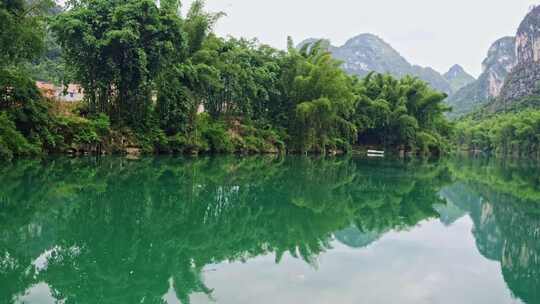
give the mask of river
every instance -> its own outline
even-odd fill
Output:
[[[534,162],[460,158],[436,161],[351,158],[269,157],[228,157],[191,158],[151,157],[132,160],[119,157],[87,158],[49,158],[41,160],[20,160],[0,166],[0,303],[225,303],[229,304],[302,303],[540,303],[540,166]]]

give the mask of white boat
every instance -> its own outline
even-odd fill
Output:
[[[367,150],[367,156],[370,157],[376,157],[383,158],[385,154],[385,152],[384,151],[374,150]]]

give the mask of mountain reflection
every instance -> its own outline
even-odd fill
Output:
[[[487,160],[462,160],[452,164],[452,170],[461,181],[442,191],[444,197],[456,204],[463,210],[468,212],[474,224],[473,232],[479,252],[486,258],[500,262],[503,278],[514,295],[527,303],[540,303],[540,232],[540,169],[537,163],[515,162]]]
[[[277,264],[286,254],[316,266],[318,255],[330,249],[333,242],[338,241],[352,248],[361,248],[373,243],[390,231],[409,229],[424,220],[438,218],[449,226],[466,212],[473,218],[476,243],[483,256],[500,262],[505,280],[514,294],[528,303],[538,303],[540,228],[536,206],[530,200],[535,198],[534,186],[528,187],[526,208],[511,190],[500,194],[482,182],[486,179],[474,174],[497,171],[490,162],[477,168],[465,162],[375,161],[345,158],[269,157],[238,158],[220,157],[191,159],[153,158],[130,161],[122,158],[84,159],[57,159],[42,161],[20,161],[0,169],[0,299],[8,299],[7,303],[16,303],[37,288],[66,303],[164,303],[164,297],[173,297],[181,303],[190,303],[190,296],[199,293],[212,297],[215,286],[206,285],[204,275],[209,266],[223,262],[246,261],[258,256],[273,255]],[[515,169],[511,178],[501,177],[506,183],[529,183]]]

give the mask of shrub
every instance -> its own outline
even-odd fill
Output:
[[[224,122],[220,121],[213,121],[208,114],[202,112],[197,118],[196,125],[197,131],[192,143],[199,145],[200,148],[206,148],[201,151],[209,151],[221,153],[222,152],[231,152],[235,149],[226,126]]]
[[[66,146],[86,144],[97,144],[103,141],[106,136],[109,135],[110,127],[109,118],[104,114],[100,114],[92,119],[70,116],[60,116],[57,123],[58,129],[63,136],[63,145]]]
[[[4,142],[2,137],[0,135],[0,161],[2,161],[11,160],[13,157],[13,153],[8,147],[6,143]]]
[[[207,129],[202,132],[203,136],[207,141],[209,145],[212,152],[232,152],[234,148],[230,137],[224,126],[218,123],[210,125]]]
[[[8,114],[4,112],[0,112],[0,158],[6,159],[10,159],[14,156],[19,155],[25,155],[38,154],[40,151],[39,147],[30,143],[16,128],[15,123],[9,118]]]

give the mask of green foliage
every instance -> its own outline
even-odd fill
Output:
[[[361,81],[357,87],[359,98],[353,120],[357,123],[360,139],[370,143],[381,144],[388,147],[399,147],[405,150],[423,153],[432,153],[439,154],[447,152],[450,146],[448,140],[452,130],[452,126],[443,115],[450,109],[443,104],[446,94],[432,90],[425,82],[415,78],[407,77],[398,80],[389,75],[371,74]]]
[[[51,115],[49,105],[41,96],[34,83],[25,72],[18,69],[9,67],[0,71],[0,110],[9,113],[10,118],[14,123],[18,132],[19,132],[33,145],[40,147],[40,150],[45,149],[55,148],[62,139],[60,135],[55,132],[55,118]]]
[[[68,146],[89,145],[95,145],[101,143],[109,133],[110,125],[109,118],[104,114],[100,114],[94,118],[88,119],[71,116],[67,116],[59,117],[58,122],[58,128],[60,133],[63,134],[64,145]]]
[[[192,5],[185,19],[181,20],[177,17],[178,9],[178,3],[171,1],[164,3],[163,9],[169,14],[170,19],[175,21],[165,25],[172,31],[176,33],[176,39],[182,41],[170,41],[177,44],[176,50],[168,52],[163,59],[165,63],[157,81],[157,106],[156,110],[160,125],[167,135],[173,135],[180,132],[185,136],[194,129],[197,109],[201,102],[204,90],[215,77],[215,70],[198,57],[202,49],[202,45],[220,14],[210,14],[203,11],[204,1],[197,0]]]
[[[185,76],[189,77],[185,72],[190,72],[185,65],[184,66],[172,67],[163,72],[162,77],[163,77],[158,86],[157,108],[156,110],[160,123],[160,127],[164,130],[166,134],[175,134],[179,132],[185,133],[189,131],[193,123],[195,112],[197,108],[197,102],[194,96],[194,92],[190,88],[185,85]]]
[[[3,66],[0,77],[1,109],[7,109],[18,131],[30,142],[46,151],[57,151],[73,145],[97,145],[103,143],[110,129],[133,133],[138,142],[129,144],[146,152],[181,153],[211,152],[216,153],[316,152],[321,153],[347,151],[354,145],[375,145],[427,154],[441,154],[449,149],[448,140],[453,126],[442,115],[448,109],[441,104],[446,95],[434,91],[419,79],[407,77],[398,80],[388,75],[370,75],[361,80],[346,74],[341,67],[341,63],[333,58],[322,41],[304,45],[301,49],[295,49],[290,39],[288,51],[280,51],[252,40],[218,37],[212,32],[215,24],[224,14],[205,12],[204,1],[195,1],[184,16],[179,13],[180,3],[176,0],[164,0],[158,5],[153,0],[78,0],[68,2],[69,8],[52,17],[48,28],[43,22],[45,14],[30,14],[27,21],[36,27],[20,26],[22,41],[32,49],[20,57],[35,76],[59,82],[72,78],[83,86],[86,108],[74,117],[57,117],[51,114],[28,75],[19,67]],[[45,44],[46,56],[35,60]],[[14,1],[18,10],[25,4]]]
[[[206,142],[210,151],[220,153],[233,151],[233,146],[231,140],[224,122],[212,121],[208,115],[203,114],[198,116],[197,121],[197,130],[201,139]]]
[[[307,43],[300,51],[290,47],[286,57],[281,82],[283,88],[284,108],[292,111],[285,116],[290,121],[286,122],[291,136],[289,143],[292,148],[299,151],[318,151],[325,152],[328,144],[337,139],[349,141],[356,131],[356,127],[348,120],[353,110],[356,97],[353,93],[353,82],[340,67],[340,63],[332,58],[330,53],[322,48],[320,41],[312,45]]]
[[[52,1],[48,0],[24,1],[26,0],[10,0],[0,2],[0,66],[12,65],[36,58],[40,54],[44,47],[43,37],[45,33],[45,26],[42,13],[52,5]]]
[[[242,153],[279,153],[285,151],[285,144],[280,133],[269,125],[254,125],[253,122],[243,123],[236,121],[231,127],[229,132],[235,151]]]
[[[211,68],[206,72],[206,84],[202,89],[202,101],[206,110],[214,119],[218,119],[222,116],[241,116],[246,119],[255,120],[270,119],[273,96],[279,95],[279,88],[277,83],[280,67],[278,63],[279,59],[279,52],[266,46],[257,46],[255,41],[231,38],[227,40],[210,35],[204,45],[204,49],[198,52],[194,58]]]
[[[32,79],[21,69],[14,67],[1,67],[0,74],[0,109],[4,110],[7,109],[15,109],[30,103],[41,100],[41,96]]]
[[[44,46],[45,50],[42,55],[24,65],[25,69],[29,72],[31,76],[37,80],[54,83],[57,85],[61,85],[65,83],[69,83],[73,77],[71,74],[70,66],[65,63],[62,57],[62,50],[58,44],[50,31],[48,31],[44,40]]]
[[[168,63],[164,56],[178,51],[184,43],[180,27],[180,19],[171,13],[161,12],[154,1],[146,0],[112,1],[104,0],[79,1],[70,9],[55,18],[52,29],[57,36],[67,63],[74,67],[74,77],[81,84],[93,112],[108,114],[114,123],[125,124],[135,129],[144,129],[150,117],[153,80],[158,76],[163,64]]]
[[[525,111],[496,114],[479,119],[470,116],[462,119],[456,124],[455,141],[461,149],[478,150],[488,153],[496,153],[506,155],[537,156],[540,149],[540,110],[532,109]]]
[[[466,150],[479,151],[489,154],[520,156],[539,157],[540,145],[540,112],[539,108],[540,104],[540,95],[534,94],[517,101],[506,107],[505,112],[495,112],[485,107],[462,118],[457,122],[454,141],[460,149]]]
[[[13,157],[13,151],[10,150],[8,146],[4,141],[2,137],[4,136],[0,137],[0,161],[2,161],[11,160]]]
[[[14,0],[0,2],[0,113],[2,120],[0,124],[1,131],[0,147],[2,158],[7,159],[13,156],[42,153],[42,150],[54,148],[61,142],[62,137],[55,132],[55,119],[51,116],[48,104],[41,96],[32,79],[24,67],[29,61],[37,58],[44,49],[45,24],[44,17],[53,2],[45,0],[31,1]]]
[[[39,153],[39,147],[31,144],[16,128],[15,124],[8,116],[7,112],[0,112],[0,160],[9,160],[15,155],[28,155],[35,154]]]

